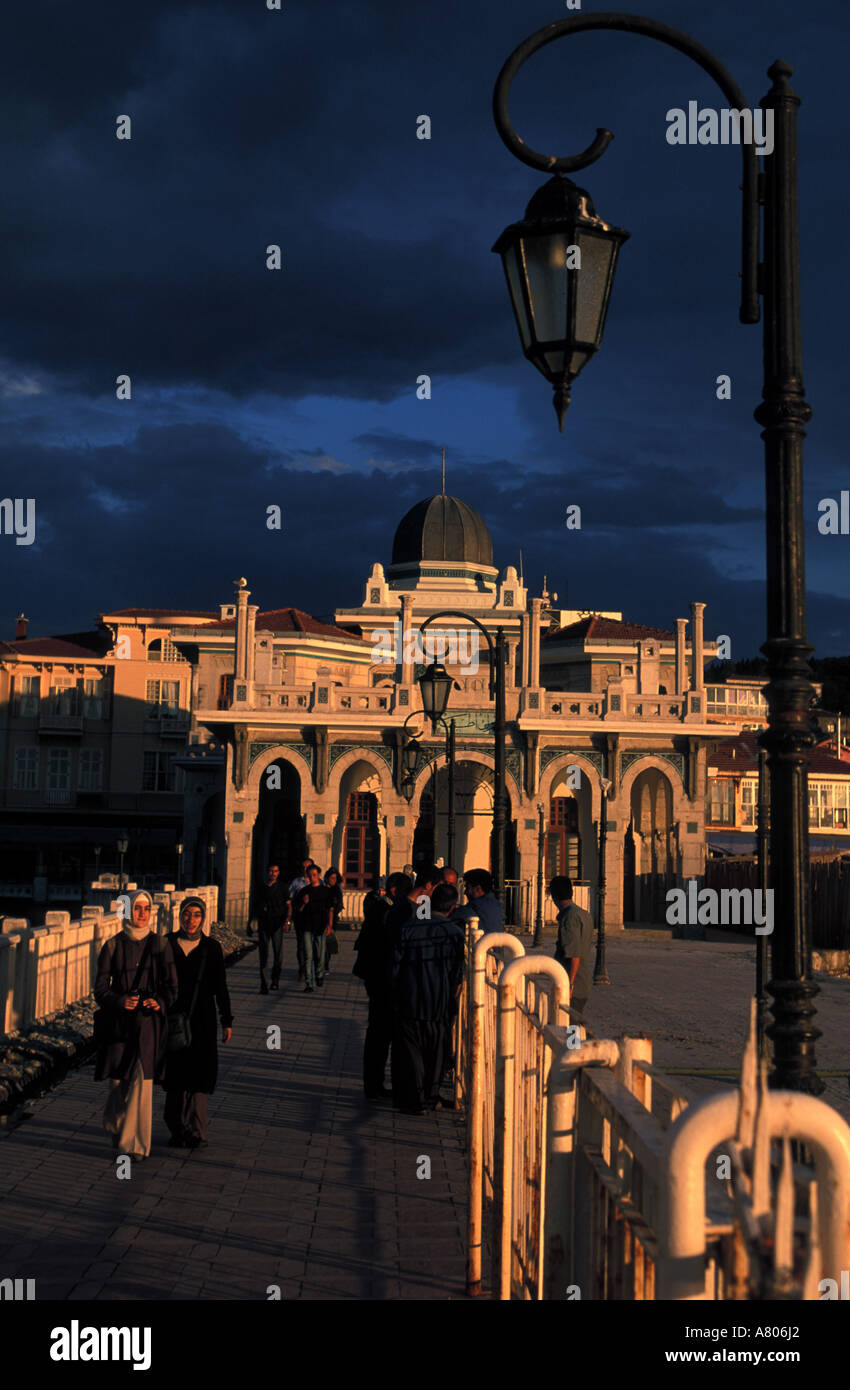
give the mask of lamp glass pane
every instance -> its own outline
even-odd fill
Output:
[[[535,334],[538,341],[563,341],[567,336],[569,280],[576,273],[567,270],[567,249],[572,243],[564,233],[558,233],[529,237],[524,242],[526,263]]]
[[[579,231],[577,239],[581,254],[581,270],[576,273],[576,290],[577,296],[575,330],[575,341],[599,344],[604,326],[607,290],[612,261],[616,251],[616,242],[608,236]]]
[[[523,289],[525,275],[522,257],[522,242],[517,242],[502,255],[512,302],[521,338],[523,349],[527,349],[531,341],[531,334]]]

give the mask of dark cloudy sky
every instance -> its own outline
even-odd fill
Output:
[[[448,489],[483,512],[502,567],[524,552],[526,576],[538,592],[544,574],[571,606],[621,609],[633,620],[669,626],[693,598],[708,602],[707,630],[731,634],[734,656],[752,655],[763,638],[763,448],[752,413],[761,395],[761,330],[737,323],[740,151],[666,144],[666,110],[692,100],[719,107],[720,91],[687,59],[645,38],[593,33],[557,43],[531,61],[514,84],[511,112],[519,130],[536,147],[573,154],[603,125],[617,136],[602,162],[578,175],[603,217],[632,231],[621,257],[602,351],[577,381],[563,436],[558,435],[549,386],[522,357],[493,240],[518,217],[542,177],[517,162],[496,136],[489,103],[501,62],[526,35],[569,12],[556,0],[360,0],[285,0],[279,13],[258,0],[191,5],[105,0],[13,0],[1,49],[3,310],[0,314],[2,496],[36,498],[37,542],[28,548],[0,535],[6,637],[23,607],[34,635],[87,627],[99,610],[137,605],[215,608],[243,573],[262,608],[296,605],[320,615],[358,601],[372,561],[389,561],[396,521],[420,498],[439,490],[440,445],[448,446]],[[846,449],[847,351],[846,0],[641,0],[638,10],[687,30],[721,57],[755,106],[769,85],[764,71],[777,56],[791,61],[802,100],[800,146],[805,368],[813,419],[806,448],[806,527],[811,637],[822,655],[849,651],[848,537],[818,535],[818,501],[850,486]],[[563,527],[568,504],[582,505],[582,532]],[[265,247],[281,244],[283,270],[266,270]],[[715,378],[732,375],[732,401],[716,401]],[[116,401],[115,378],[131,375],[132,401]],[[268,505],[282,506],[283,531],[265,529]],[[416,376],[432,376],[432,400],[416,400]],[[116,140],[116,117],[132,117],[132,140]],[[416,140],[418,115],[431,116],[432,140]]]

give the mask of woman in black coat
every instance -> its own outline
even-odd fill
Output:
[[[96,1080],[108,1079],[112,1082],[104,1113],[104,1126],[112,1135],[114,1148],[139,1160],[149,1156],[151,1144],[153,1081],[163,1078],[167,1032],[167,1012],[177,998],[177,978],[172,954],[150,929],[154,910],[150,894],[142,890],[121,896],[126,908],[121,932],[106,942],[99,956],[94,992],[99,1009],[94,1023],[97,1046]]]
[[[164,1118],[171,1135],[169,1144],[174,1147],[205,1148],[208,1118],[207,1098],[215,1089],[218,1068],[216,1011],[220,1019],[223,1043],[228,1043],[232,1035],[232,1016],[223,954],[220,944],[202,932],[206,909],[200,897],[186,897],[180,906],[180,929],[169,938],[176,966],[179,989],[176,1010],[189,1016],[192,1041],[188,1047],[168,1053],[163,1085],[166,1092]]]

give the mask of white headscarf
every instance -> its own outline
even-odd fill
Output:
[[[138,889],[121,895],[122,905],[125,900],[128,904],[126,914],[123,919],[122,924],[123,933],[131,939],[138,942],[144,940],[151,930],[153,921],[154,905],[151,895],[145,890]],[[133,911],[135,903],[141,898],[145,898],[149,902],[151,910],[148,926],[136,926],[133,919]]]

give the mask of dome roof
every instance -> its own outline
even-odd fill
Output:
[[[392,557],[393,565],[426,561],[442,561],[463,562],[493,567],[492,539],[483,518],[462,500],[439,494],[418,502],[401,520],[395,534]]]

